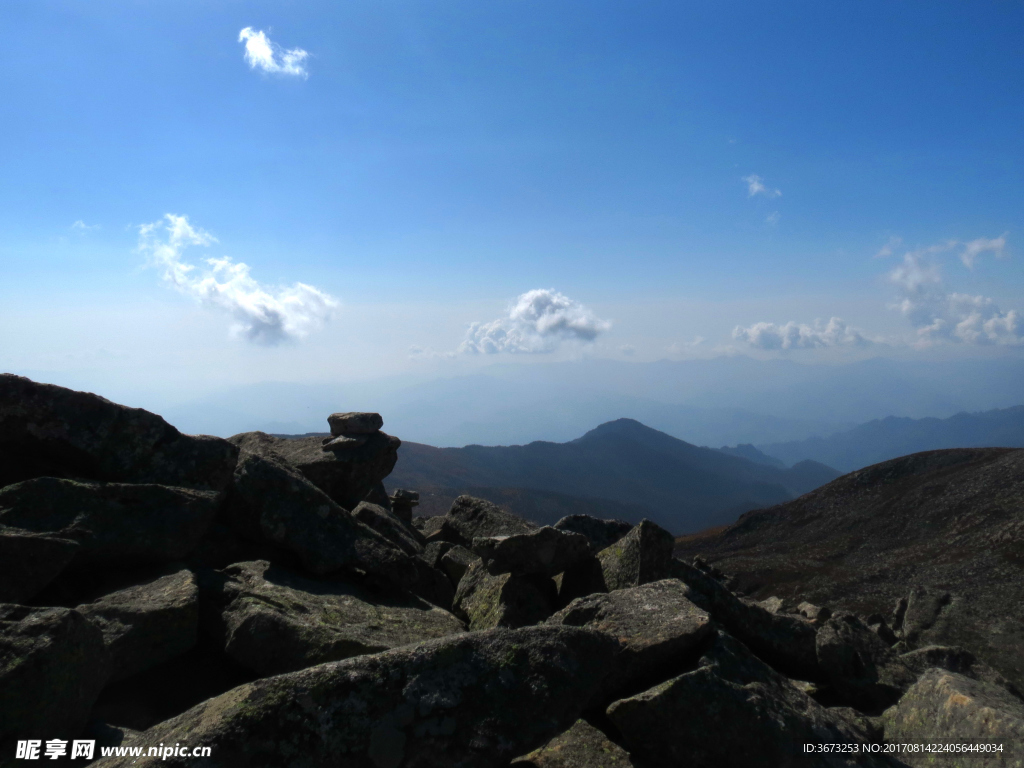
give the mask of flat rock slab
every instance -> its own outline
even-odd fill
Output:
[[[69,565],[80,546],[77,542],[70,539],[13,529],[0,529],[0,603],[22,603],[31,599]]]
[[[477,537],[473,539],[472,551],[483,559],[488,571],[493,574],[510,573],[517,575],[538,575],[553,577],[571,567],[590,554],[590,543],[586,537],[576,533],[563,531],[549,526],[545,526],[527,533],[501,536]]]
[[[318,664],[392,649],[401,646],[465,632],[463,624],[452,614],[413,596],[386,597],[350,583],[312,580],[263,560],[231,565],[208,582],[220,607],[216,622],[221,630],[226,654],[238,663],[262,676],[294,671]]]
[[[529,754],[512,761],[511,768],[635,768],[636,764],[631,759],[629,753],[608,739],[606,735],[583,720],[578,720],[571,728]]]
[[[182,654],[194,647],[198,639],[199,619],[198,587],[193,572],[185,569],[154,580],[111,593],[89,603],[78,606],[76,610],[101,629],[104,642],[112,660],[111,681],[123,679]]]
[[[220,495],[214,492],[156,485],[84,482],[45,477],[10,485],[0,490],[0,525],[41,533],[75,541],[80,545],[73,560],[74,565],[101,563],[165,562],[183,558],[195,548],[212,524],[218,512]]]
[[[341,450],[324,450],[323,440],[316,436],[291,439],[277,438],[262,432],[249,432],[230,437],[229,441],[238,446],[243,453],[253,453],[285,462],[296,469],[336,503],[347,510],[352,510],[362,501],[367,499],[393,469],[397,460],[397,451],[402,442],[398,438],[379,432],[368,435],[361,445]]]
[[[146,743],[209,745],[216,765],[296,764],[312,768],[438,768],[499,766],[538,747],[573,724],[617,650],[617,643],[601,633],[571,628],[533,627],[519,630],[499,630],[461,635],[379,654],[330,663],[244,685],[205,702],[144,732]],[[102,760],[96,766],[193,766],[194,758],[125,757]]]
[[[569,606],[553,615],[546,623],[552,625],[577,626],[600,631],[619,640],[622,650],[616,659],[615,668],[605,682],[610,695],[620,694],[625,689],[644,683],[650,685],[678,672],[713,633],[710,616],[689,600],[690,589],[678,580],[668,579],[633,588],[619,590],[606,594],[596,594],[574,600]]]
[[[280,459],[243,451],[237,465],[230,509],[231,518],[239,533],[276,544],[294,553],[312,574],[323,575],[342,569],[354,569],[378,575],[400,586],[409,586],[417,580],[416,568],[409,555],[379,533],[354,518],[297,470]]]
[[[496,505],[485,500],[465,495],[456,498],[449,511],[441,520],[439,526],[428,535],[425,529],[424,534],[433,539],[442,539],[471,548],[474,539],[495,536],[509,536],[528,533],[535,530],[537,526],[517,516],[503,510]],[[433,522],[431,526],[436,526],[438,522]]]
[[[592,552],[596,553],[610,546],[629,533],[633,526],[625,521],[609,519],[601,519],[583,514],[577,514],[564,517],[555,523],[554,527],[560,530],[581,534],[587,538],[591,545]]]
[[[7,759],[15,753],[6,750],[12,739],[66,739],[76,737],[85,724],[90,711],[109,675],[109,660],[101,631],[78,612],[67,608],[34,608],[12,605],[0,605],[0,744]]]
[[[687,584],[693,591],[690,599],[710,614],[712,618],[762,658],[787,674],[799,679],[818,679],[820,675],[816,645],[816,629],[800,619],[780,614],[773,614],[758,605],[744,602],[711,575],[689,564],[673,559],[672,574]]]
[[[1024,703],[1001,687],[941,669],[932,669],[927,671],[896,705],[882,714],[886,741],[894,742],[1003,744],[1003,752],[969,752],[966,759],[958,763],[951,754],[948,765],[967,765],[983,768],[990,766],[1024,766]],[[900,756],[909,766],[947,765],[933,753],[908,753]]]
[[[365,412],[341,412],[331,414],[328,418],[331,434],[336,437],[347,433],[356,434],[371,434],[380,430],[383,425],[383,419],[379,413]]]
[[[167,485],[219,491],[228,487],[238,450],[228,442],[217,437],[184,435],[160,417],[145,410],[118,405],[96,395],[32,381],[27,378],[0,373],[0,486],[44,476],[115,482]]]
[[[863,743],[863,734],[839,716],[822,707],[749,652],[742,644],[722,634],[696,670],[683,674],[638,695],[615,702],[607,709],[608,716],[621,732],[632,753],[646,757],[656,765],[693,766],[700,768],[748,768],[752,766],[833,766],[888,765],[889,761],[862,754],[803,754],[804,744],[840,744]]]
[[[552,614],[556,597],[554,583],[551,579],[535,576],[515,576],[510,574],[492,575],[484,567],[480,560],[472,564],[460,581],[453,604],[454,613],[465,618],[471,630],[475,631],[497,627],[521,627],[541,622]]]

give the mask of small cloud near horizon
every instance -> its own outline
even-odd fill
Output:
[[[167,213],[162,220],[140,226],[138,251],[147,255],[150,265],[162,270],[163,280],[200,303],[229,313],[236,320],[231,332],[259,345],[273,346],[303,338],[327,322],[339,304],[336,299],[312,286],[302,283],[268,290],[251,277],[249,266],[242,262],[236,263],[229,257],[205,259],[208,268],[201,274],[196,274],[196,266],[182,260],[182,252],[190,246],[209,246],[219,241],[211,234],[190,224],[187,217]]]
[[[303,49],[299,48],[285,50],[271,40],[264,31],[246,27],[239,32],[238,42],[245,42],[244,59],[251,69],[260,69],[265,73],[308,78],[308,72],[303,64],[310,54]]]
[[[509,307],[507,316],[488,322],[473,322],[457,351],[463,354],[538,353],[552,352],[564,341],[589,343],[611,327],[611,323],[598,318],[585,306],[552,289],[535,289],[522,294]]]
[[[782,195],[781,190],[768,188],[763,182],[763,178],[755,174],[752,174],[740,179],[747,184],[748,190],[748,197],[753,197],[759,195],[763,195],[770,198],[776,198]]]
[[[772,350],[808,349],[827,347],[861,347],[873,343],[859,331],[847,325],[841,318],[833,317],[824,325],[820,320],[816,320],[813,326],[790,321],[783,325],[766,322],[758,322],[746,328],[737,325],[731,334],[734,339],[744,342],[757,349]]]

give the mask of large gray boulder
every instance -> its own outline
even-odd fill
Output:
[[[230,483],[238,448],[216,437],[183,435],[160,417],[145,410],[118,405],[96,395],[32,381],[26,378],[9,374],[0,374],[0,486],[45,476],[113,482],[154,484],[220,491]]]
[[[51,535],[34,533],[14,528],[0,528],[0,603],[24,603],[31,599],[70,564],[80,545],[76,541]]]
[[[359,570],[380,576],[400,586],[409,586],[417,580],[416,567],[409,555],[376,531],[355,519],[293,467],[278,459],[243,450],[235,472],[234,490],[229,505],[231,520],[239,532],[252,538],[266,540],[294,553],[312,574],[323,575],[342,569]]]
[[[511,768],[638,768],[626,751],[612,741],[602,732],[581,719],[565,732],[560,734],[543,746],[524,756],[512,761]]]
[[[600,633],[573,628],[534,627],[459,635],[378,654],[329,663],[243,685],[144,732],[145,743],[212,746],[211,766],[300,765],[310,768],[460,768],[501,766],[541,745],[574,723],[617,651],[617,642]],[[96,766],[191,766],[193,757],[107,758]]]
[[[555,523],[554,527],[560,530],[581,534],[587,538],[591,545],[592,552],[596,553],[610,546],[629,533],[633,526],[629,523],[624,521],[611,519],[601,519],[583,514],[574,514],[562,518]]]
[[[916,675],[881,638],[869,628],[854,614],[843,612],[834,615],[818,630],[816,638],[816,652],[821,671],[841,699],[864,712],[877,713],[896,702],[915,681]]]
[[[970,678],[1002,687],[1019,697],[1024,698],[1019,690],[1001,674],[980,660],[968,650],[953,646],[927,646],[900,655],[898,660],[918,678],[931,668],[938,668],[957,673]]]
[[[0,490],[0,525],[76,541],[79,545],[72,564],[159,562],[177,560],[189,554],[198,544],[213,522],[218,512],[220,497],[216,492],[157,485],[85,482],[47,477],[12,484]]]
[[[781,766],[886,766],[888,762],[870,755],[835,752],[804,752],[804,744],[847,745],[864,743],[863,734],[838,715],[824,708],[771,668],[758,660],[740,643],[722,633],[696,669],[639,694],[613,703],[606,712],[623,736],[631,752],[651,760],[653,764],[702,768],[747,768],[760,765]]]
[[[551,579],[537,576],[517,576],[510,574],[491,575],[481,562],[477,561],[471,565],[459,583],[453,604],[453,611],[467,622],[470,629],[474,631],[496,627],[521,627],[541,622],[552,614],[556,597],[554,584]]]
[[[365,436],[365,443],[342,450],[324,450],[323,440],[317,436],[292,439],[277,438],[262,432],[247,432],[228,438],[242,451],[280,460],[292,466],[341,507],[351,510],[368,497],[391,472],[397,460],[397,450],[401,443],[398,438],[379,432]]]
[[[444,571],[432,566],[422,556],[416,556],[411,559],[415,566],[417,574],[415,582],[408,588],[413,594],[446,611],[451,611],[452,609],[455,592],[454,586]]]
[[[109,659],[100,630],[76,611],[64,608],[35,608],[2,603],[0,607],[0,746],[6,759],[15,754],[7,749],[11,741],[17,739],[70,739],[79,734],[97,697],[109,676]]]
[[[510,573],[517,575],[539,575],[552,577],[575,565],[590,554],[590,544],[586,537],[576,533],[561,531],[548,525],[523,534],[481,537],[473,538],[472,551],[482,558],[489,572],[493,574]]]
[[[759,605],[745,602],[732,593],[714,576],[675,558],[672,562],[672,574],[687,584],[692,590],[691,600],[710,614],[712,618],[764,660],[792,677],[805,680],[820,679],[816,643],[816,631],[813,626],[795,617],[769,612]]]
[[[213,623],[218,629],[227,655],[239,664],[263,676],[298,670],[321,663],[389,650],[401,646],[464,632],[464,626],[455,616],[416,597],[379,594],[354,584],[341,581],[316,581],[263,561],[234,564],[218,574],[204,579],[204,592],[215,607]]]
[[[699,648],[713,634],[710,616],[689,600],[691,589],[676,579],[667,579],[644,585],[603,594],[595,594],[577,599],[545,621],[551,625],[578,626],[603,632],[619,640],[622,647],[604,687],[608,696],[620,695],[625,689],[649,686],[679,672],[688,663],[692,663]]]
[[[77,611],[99,627],[112,662],[111,681],[123,679],[182,654],[194,647],[198,639],[199,621],[198,587],[193,573],[186,568],[148,582],[117,591],[77,607]]]
[[[951,765],[968,765],[980,768],[991,766],[1023,766],[1024,760],[1020,750],[1024,742],[1024,703],[1001,687],[941,669],[929,669],[907,692],[897,704],[883,713],[882,718],[886,741],[898,743],[933,744],[940,743],[1002,745],[1002,751],[968,752],[960,755],[925,752],[901,752],[900,758],[913,768],[947,764],[940,761],[946,757]]]
[[[517,516],[503,510],[496,505],[485,500],[464,495],[456,498],[449,511],[438,524],[433,517],[433,532],[427,535],[428,540],[445,540],[471,548],[475,538],[524,534],[534,531],[537,526]]]
[[[424,537],[410,525],[408,526],[396,515],[391,511],[381,506],[364,501],[359,503],[352,511],[353,517],[382,535],[409,555],[421,554],[424,550]]]
[[[474,563],[481,562],[481,558],[466,548],[456,544],[449,546],[439,559],[438,565],[446,574],[453,585],[457,588],[463,576]]]

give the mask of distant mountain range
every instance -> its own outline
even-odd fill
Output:
[[[508,506],[512,511],[541,523],[552,523],[564,515],[579,512],[637,522],[645,516],[677,534],[732,522],[743,512],[793,499],[839,476],[840,472],[814,461],[804,461],[789,469],[770,466],[708,448],[695,446],[626,418],[603,424],[569,443],[537,442],[515,446],[440,448],[409,442],[401,445],[397,467],[385,482],[389,489],[403,487],[419,490],[423,496],[419,514],[444,514],[457,494],[470,493]]]
[[[923,451],[953,448],[996,447],[1024,447],[1024,405],[976,413],[960,413],[945,419],[929,418],[915,419],[892,416],[863,424],[852,429],[825,437],[814,437],[802,440],[722,449],[757,461],[751,450],[782,461],[787,465],[811,459],[847,472],[898,457]]]

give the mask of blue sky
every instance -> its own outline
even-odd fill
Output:
[[[741,353],[823,362],[878,356],[1020,355],[1024,312],[1024,154],[1024,4],[1006,2],[715,2],[154,2],[7,0],[0,14],[6,34],[0,69],[0,261],[0,368],[61,381],[103,381],[119,393],[269,380],[318,380],[460,370],[507,359],[523,362],[590,356],[642,360]],[[261,33],[274,47],[272,60],[246,59],[246,43]],[[294,72],[279,71],[289,50]]]

